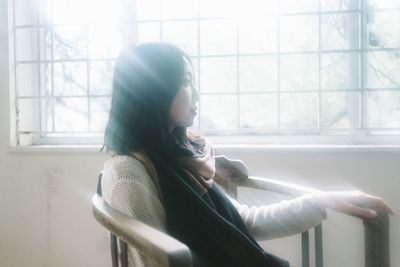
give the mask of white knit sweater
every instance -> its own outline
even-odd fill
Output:
[[[102,188],[103,196],[106,202],[116,209],[161,231],[166,232],[166,216],[157,190],[144,165],[138,159],[128,156],[115,156],[105,162],[103,171]],[[294,234],[300,233],[318,224],[326,218],[326,211],[314,204],[314,194],[309,194],[290,200],[285,200],[271,205],[250,206],[243,204],[228,196],[237,209],[250,233],[258,240],[262,240],[288,236]],[[153,267],[158,265],[155,262],[139,253],[135,248],[128,246],[128,265],[133,267]]]

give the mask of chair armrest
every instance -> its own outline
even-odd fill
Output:
[[[128,216],[121,212],[111,207],[102,197],[97,194],[92,197],[92,202],[93,214],[97,221],[105,227],[109,231],[132,246],[136,248],[146,256],[155,260],[162,266],[169,267],[188,267],[192,266],[192,258],[190,250],[186,245],[174,238],[162,232]]]
[[[297,184],[281,181],[268,178],[253,176],[248,176],[248,178],[239,182],[237,186],[240,186],[258,189],[270,191],[287,195],[292,196],[299,196],[304,194],[311,193],[322,192],[319,190],[308,187],[302,186]]]

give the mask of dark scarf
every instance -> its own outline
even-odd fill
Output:
[[[158,175],[157,182],[162,194],[162,199],[167,221],[167,233],[184,243],[191,249],[194,267],[289,267],[289,263],[280,258],[265,252],[248,231],[239,213],[227,197],[222,187],[215,182],[204,192],[199,191],[199,186],[187,172],[187,168],[183,168],[174,157],[167,159],[157,156],[149,155]],[[187,148],[177,148],[176,155],[188,154]],[[199,156],[197,152],[192,152],[193,156]]]

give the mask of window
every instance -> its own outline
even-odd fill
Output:
[[[101,143],[110,103],[111,84],[113,64],[120,49],[124,44],[162,40],[177,44],[191,55],[197,72],[197,83],[201,96],[199,114],[194,126],[207,135],[265,137],[271,142],[304,142],[361,143],[396,143],[400,137],[400,3],[396,0],[236,0],[118,0],[13,0],[13,31],[10,36],[14,49],[13,58],[17,145],[34,144]]]

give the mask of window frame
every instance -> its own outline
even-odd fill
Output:
[[[382,131],[391,132],[394,134],[380,135],[371,134],[371,130],[362,128],[365,123],[365,116],[362,115],[360,129],[333,129],[325,130],[322,128],[318,129],[290,130],[250,130],[242,129],[234,132],[224,131],[201,130],[203,134],[209,137],[217,144],[244,144],[263,145],[267,144],[288,145],[324,145],[328,144],[335,145],[396,145],[400,144],[400,129],[374,129],[373,131]],[[17,79],[16,71],[17,66],[16,57],[16,28],[20,27],[15,25],[15,0],[8,0],[12,7],[12,37],[9,41],[12,53],[10,59],[12,68],[10,72],[11,109],[15,116],[15,120],[11,115],[11,129],[12,145],[19,146],[18,118],[18,106],[17,101],[22,98],[17,95],[16,83]],[[42,145],[98,145],[102,143],[102,134],[90,133],[88,137],[84,137],[83,133],[77,132],[78,137],[59,136],[55,137],[46,137],[40,136],[40,131],[36,133],[32,132],[31,139],[28,143],[33,146]],[[366,90],[364,86],[366,83],[366,69],[367,65],[366,54],[370,49],[362,47],[355,50],[360,52],[361,68],[360,73],[361,77],[360,88],[356,91],[361,93],[361,105],[363,110],[360,114],[365,114],[366,110]],[[367,36],[367,31],[363,28],[367,25],[365,21],[367,16],[365,7],[361,7],[360,14],[361,23],[360,26],[360,37],[361,45],[366,44]],[[335,134],[340,131],[349,131],[349,135],[345,135]],[[317,12],[319,19],[319,28],[321,28],[321,12]],[[319,64],[321,60],[321,48],[319,44],[318,52],[319,58]],[[345,13],[355,11],[349,9],[347,12],[341,11],[336,11],[331,13]],[[319,106],[321,106],[321,88],[319,88]],[[161,29],[164,22],[169,20],[159,19]],[[197,69],[200,70],[200,59],[197,62]],[[40,31],[39,27],[30,25],[37,28],[38,36],[40,35]],[[387,49],[373,49],[373,51],[383,51]],[[200,122],[201,111],[196,119]],[[202,57],[199,51],[197,56],[198,60]],[[239,59],[240,53],[232,55]],[[39,101],[39,109],[41,113],[41,101]],[[38,124],[41,125],[41,118],[39,118]],[[349,50],[339,51],[344,52],[352,52]],[[278,51],[274,55],[282,54]],[[41,82],[40,73],[38,82]],[[351,90],[342,90],[341,91],[348,92]],[[360,2],[365,6],[365,1]],[[279,104],[279,89],[278,92],[277,90]],[[201,18],[195,19],[200,22]],[[305,54],[300,52],[294,54]],[[279,59],[278,61],[278,72],[279,70]],[[162,35],[162,28],[159,33]],[[305,12],[304,14],[308,14],[311,12]],[[39,66],[39,56],[37,62]],[[340,90],[334,90],[335,92],[339,92]],[[39,94],[39,99],[43,98]],[[319,108],[318,113],[322,110]],[[92,60],[88,58],[87,61]],[[236,94],[239,95],[237,90]]]

